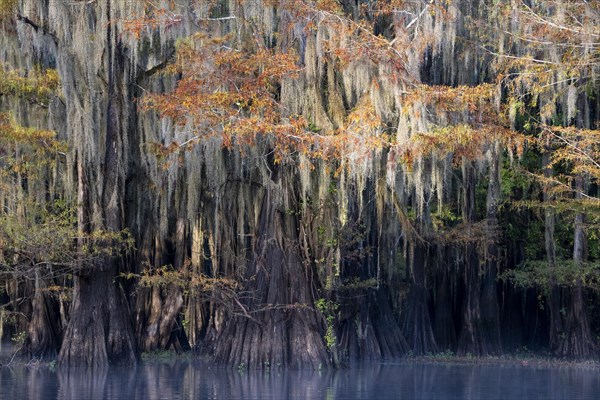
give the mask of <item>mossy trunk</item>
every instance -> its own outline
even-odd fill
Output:
[[[138,297],[136,323],[136,335],[139,339],[141,351],[147,352],[152,351],[173,349],[177,351],[185,350],[189,350],[190,347],[182,328],[180,314],[184,305],[183,290],[179,287],[175,286],[164,288],[157,286],[140,291]]]
[[[434,307],[435,313],[433,322],[435,339],[440,350],[444,351],[449,350],[453,351],[456,347],[456,329],[453,312],[452,290],[453,286],[451,278],[451,273],[450,269],[451,263],[449,259],[451,252],[446,245],[439,245],[436,260],[437,267],[434,272]]]
[[[403,308],[402,329],[410,349],[415,355],[422,355],[428,353],[436,353],[438,349],[432,327],[430,318],[427,298],[428,294],[426,286],[426,266],[429,255],[428,249],[428,245],[417,240],[411,246],[409,259],[411,266],[409,274],[410,280],[410,287],[407,300],[403,304]]]
[[[172,349],[178,352],[190,350],[190,346],[185,332],[182,325],[182,314],[185,300],[184,295],[184,288],[175,284],[165,284],[158,283],[154,286],[138,288],[135,304],[135,330],[139,343],[141,351],[147,352]],[[142,241],[144,247],[141,251],[143,258],[153,260],[149,265],[172,268],[179,271],[183,269],[185,262],[186,237],[185,222],[179,218],[176,223],[175,234],[168,246],[161,246],[155,243],[160,240],[151,232],[147,232],[146,236],[154,237],[154,256],[149,258],[147,247],[153,247],[148,245],[147,241]],[[166,251],[163,247],[171,247],[171,252]]]
[[[558,349],[563,329],[563,324],[561,312],[562,291],[555,278],[551,278],[550,283],[550,293],[548,299],[549,306],[550,324],[549,339],[550,347],[555,350]],[[556,214],[553,208],[549,203],[554,199],[550,192],[547,184],[543,189],[543,201],[547,204],[544,210],[544,235],[546,259],[549,267],[553,268],[556,267],[556,247],[555,236]],[[551,149],[549,144],[546,144],[542,158],[542,166],[544,177],[548,179],[553,176],[553,170],[550,165],[551,155]]]
[[[397,359],[407,354],[411,350],[403,333],[399,312],[398,298],[402,296],[397,287],[400,266],[398,262],[402,255],[398,243],[403,232],[396,219],[394,207],[389,201],[390,190],[382,174],[375,179],[355,180],[343,175],[332,192],[334,209],[333,215],[321,223],[328,227],[336,223],[337,233],[333,233],[335,248],[332,261],[334,267],[328,270],[329,275],[320,281],[325,283],[323,294],[340,305],[336,320],[337,348],[342,360],[366,360]],[[382,162],[383,158],[372,160],[375,166]],[[356,192],[355,196],[347,195]],[[332,247],[326,243],[324,247]]]
[[[100,154],[88,154],[87,143],[82,143],[83,151],[78,154],[78,198],[79,204],[78,221],[81,231],[100,230],[119,232],[123,227],[125,177],[123,164],[127,156],[127,101],[124,50],[117,31],[111,24],[117,13],[113,13],[111,0],[107,0],[100,9],[105,14],[96,22],[107,21],[107,26],[100,29],[104,36],[105,51],[101,60],[105,68],[105,109],[99,109],[104,113],[96,118],[100,126],[94,127],[105,134],[86,138],[95,142],[94,146],[104,151]],[[127,301],[123,291],[116,281],[119,270],[118,261],[107,255],[102,257],[91,266],[82,266],[82,271],[76,271],[72,311],[59,356],[59,362],[64,365],[80,365],[99,367],[110,364],[136,364],[140,357]],[[86,157],[98,157],[98,165],[88,164]],[[87,168],[98,170],[97,175],[91,173]]]
[[[499,248],[500,227],[498,216],[501,192],[500,183],[500,167],[501,161],[500,146],[497,142],[492,144],[491,154],[489,164],[489,176],[486,206],[486,226],[485,261],[482,282],[481,305],[481,321],[484,339],[487,343],[488,354],[500,354],[502,350],[500,331],[497,278],[500,253]]]
[[[563,357],[582,358],[588,358],[597,355],[598,348],[591,332],[586,308],[586,304],[582,285],[581,278],[577,278],[577,280],[573,286],[562,291],[562,307],[559,311],[562,315],[563,319],[562,324],[563,331],[558,334],[558,347],[556,350],[556,354]],[[575,217],[574,226],[573,251],[573,260],[576,268],[580,268],[587,258],[587,235],[584,228],[586,217],[585,213],[577,213]],[[582,199],[585,190],[584,179],[581,175],[575,178],[575,185],[576,197]]]
[[[463,275],[464,295],[462,309],[462,324],[458,341],[457,354],[462,355],[468,354],[477,355],[488,355],[488,347],[482,332],[481,315],[481,284],[480,261],[477,250],[477,244],[473,241],[476,239],[473,234],[467,234],[468,240],[464,247]],[[468,229],[473,229],[469,225],[475,223],[475,183],[475,165],[470,161],[463,161],[463,196],[462,213],[464,222],[468,225]]]
[[[114,281],[117,269],[113,261],[107,259],[104,266],[87,276],[81,274],[75,278],[74,295],[71,318],[67,327],[58,360],[61,365],[100,368],[110,365],[129,365],[136,364],[139,360],[139,353],[132,327],[131,318],[124,294]]]
[[[55,360],[61,346],[63,330],[58,303],[46,289],[38,271],[36,271],[36,275],[35,282],[36,286],[32,301],[32,313],[27,332],[27,338],[25,343],[25,347],[30,356],[34,359],[45,360]]]
[[[255,368],[278,368],[282,367],[305,368],[318,368],[332,365],[332,359],[328,353],[324,340],[325,328],[323,322],[314,307],[312,274],[302,262],[298,254],[298,227],[296,222],[286,211],[290,204],[283,201],[293,195],[293,188],[287,178],[280,178],[284,181],[277,182],[280,188],[263,192],[254,238],[254,254],[246,266],[244,292],[250,297],[241,303],[235,313],[231,312],[214,344],[214,358],[219,364]]]

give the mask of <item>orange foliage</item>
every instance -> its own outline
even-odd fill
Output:
[[[183,19],[182,15],[174,12],[174,3],[170,2],[167,7],[160,7],[150,0],[144,0],[145,12],[143,16],[137,16],[121,20],[122,28],[124,32],[131,35],[136,39],[140,39],[144,32],[148,32],[155,29],[162,28],[169,28],[182,23]]]
[[[279,102],[279,91],[283,80],[297,78],[301,72],[300,60],[293,49],[270,48],[261,41],[261,32],[251,32],[254,39],[239,44],[233,35],[215,37],[206,32],[200,32],[179,41],[175,61],[165,70],[180,77],[174,90],[168,93],[146,95],[140,103],[145,110],[154,110],[177,125],[191,128],[195,136],[182,143],[152,144],[154,152],[161,157],[166,158],[208,137],[221,137],[224,146],[254,146],[259,138],[268,138],[277,162],[297,153],[321,159],[336,159],[346,154],[369,156],[373,150],[389,147],[401,147],[402,160],[410,164],[415,157],[422,157],[431,152],[454,152],[456,159],[480,157],[489,143],[495,140],[516,141],[502,120],[495,104],[496,87],[490,84],[450,87],[421,85],[418,78],[410,75],[406,68],[408,51],[419,51],[431,38],[409,39],[408,29],[414,21],[407,21],[405,27],[395,27],[396,38],[375,34],[377,19],[391,16],[408,3],[401,0],[379,1],[359,6],[358,15],[348,15],[338,0],[272,2],[292,15],[292,21],[302,21],[308,33],[319,26],[327,26],[330,33],[324,41],[324,57],[338,70],[358,61],[392,66],[389,81],[412,89],[404,98],[404,113],[422,112],[416,103],[422,104],[432,117],[432,132],[417,132],[410,144],[395,142],[394,136],[383,133],[382,119],[366,94],[345,117],[342,125],[332,133],[313,128],[303,116],[290,115]],[[444,19],[446,3],[431,2],[419,7],[415,19],[428,10]],[[154,20],[146,26],[151,28],[165,19],[175,20],[173,12],[154,10]],[[129,27],[144,27],[146,19],[139,19]],[[437,120],[445,122],[446,128],[436,128]]]
[[[279,86],[283,78],[293,78],[299,70],[297,57],[292,51],[285,53],[259,46],[252,52],[239,50],[229,47],[227,37],[211,38],[205,34],[199,33],[178,43],[176,60],[167,71],[182,76],[175,89],[169,93],[148,95],[143,98],[141,103],[143,108],[157,110],[162,117],[167,117],[180,126],[191,125],[197,134],[195,140],[215,136],[222,136],[225,147],[235,144],[254,144],[257,135],[274,134],[277,153],[280,157],[282,149],[287,149],[289,140],[295,141],[307,124],[300,118],[283,118],[277,98]]]
[[[542,125],[542,134],[538,139],[538,143],[541,147],[549,144],[553,147],[550,164],[551,167],[557,167],[563,165],[570,167],[570,174],[585,176],[594,182],[600,182],[600,130],[580,129],[573,127],[562,127]]]

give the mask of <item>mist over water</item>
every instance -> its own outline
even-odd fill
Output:
[[[110,367],[92,371],[42,367],[0,367],[0,399],[186,399],[443,399],[597,399],[600,395],[600,380],[597,369],[574,367],[539,367],[512,365],[469,365],[437,363],[433,364],[413,363],[362,364],[346,370],[325,370],[319,371],[220,369],[213,368],[198,362],[177,360],[146,363],[136,368]]]

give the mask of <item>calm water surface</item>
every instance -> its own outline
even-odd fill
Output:
[[[558,368],[517,366],[398,363],[360,365],[348,370],[336,371],[246,371],[215,369],[202,364],[180,361],[146,363],[136,368],[109,368],[89,373],[79,370],[50,369],[46,367],[0,367],[0,400],[23,399],[262,399],[518,399],[600,399],[600,370],[571,367]]]

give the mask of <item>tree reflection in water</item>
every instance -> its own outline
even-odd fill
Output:
[[[178,360],[147,363],[136,368],[67,369],[61,368],[54,370],[47,367],[0,367],[0,399],[63,399],[67,400],[92,399],[286,399],[489,399],[511,398],[548,399],[568,398],[593,399],[600,391],[600,382],[597,378],[597,367],[538,367],[515,365],[474,365],[406,363],[357,365],[347,370],[276,370],[218,369],[196,362]]]

